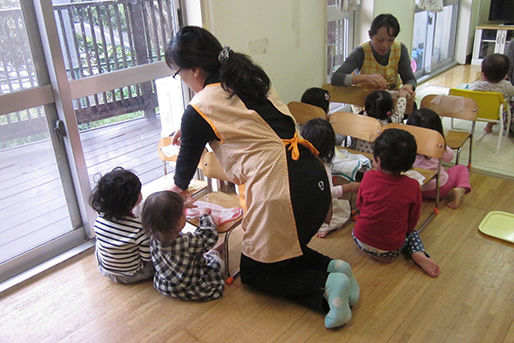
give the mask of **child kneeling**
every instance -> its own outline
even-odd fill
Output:
[[[373,164],[376,169],[365,173],[360,185],[357,198],[357,203],[360,213],[352,233],[354,240],[358,247],[378,261],[388,263],[393,261],[402,251],[406,251],[419,266],[431,277],[436,277],[439,273],[439,267],[426,253],[422,242],[415,228],[420,215],[421,199],[421,190],[417,181],[400,173],[411,168],[416,157],[417,146],[414,137],[406,131],[398,129],[386,129],[374,142],[374,152]]]
[[[212,250],[218,240],[218,234],[209,210],[205,208],[200,210],[200,226],[192,233],[182,233],[181,230],[185,227],[186,221],[184,212],[185,206],[183,198],[177,193],[169,191],[162,191],[151,194],[145,201],[142,212],[142,226],[151,235],[150,248],[151,257],[155,267],[154,288],[164,295],[185,300],[209,300],[219,298],[223,295],[224,282],[223,278],[224,264],[217,250]]]

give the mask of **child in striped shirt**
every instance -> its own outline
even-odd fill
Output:
[[[141,201],[141,183],[138,177],[133,173],[120,167],[116,167],[110,172],[101,177],[90,196],[90,205],[99,215],[96,220],[94,226],[96,237],[96,255],[99,268],[102,274],[114,282],[127,284],[149,279],[154,275],[154,268],[150,255],[149,238],[143,230],[140,220],[133,214],[133,210]]]

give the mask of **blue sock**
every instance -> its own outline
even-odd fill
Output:
[[[330,260],[327,270],[329,272],[337,272],[345,274],[349,278],[351,282],[350,289],[349,302],[350,306],[354,306],[357,302],[359,298],[360,290],[359,284],[353,275],[351,267],[348,263],[342,260],[336,259]]]
[[[342,273],[330,273],[325,284],[325,293],[324,295],[327,300],[329,307],[329,311],[325,317],[325,324],[326,328],[334,328],[344,324],[350,320],[352,316],[348,301],[349,301],[350,281],[346,275]]]

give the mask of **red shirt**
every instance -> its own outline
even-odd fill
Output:
[[[387,174],[379,170],[372,170],[365,173],[359,188],[357,200],[357,207],[361,210],[353,231],[355,236],[359,241],[379,249],[391,251],[399,249],[403,244],[407,233],[414,230],[420,215],[421,193],[419,183],[415,180],[403,175],[398,176]]]

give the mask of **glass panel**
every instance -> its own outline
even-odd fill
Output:
[[[27,36],[22,12],[19,6],[19,1],[11,1],[7,2],[0,2],[0,84],[1,90],[0,94],[4,94],[40,85],[37,79]]]
[[[348,19],[342,19],[328,22],[327,27],[327,75],[331,76],[334,71],[343,63],[346,58],[348,54]]]
[[[79,1],[61,0],[53,0],[54,10],[66,67],[70,79],[76,79],[158,61],[163,59],[165,47],[171,36],[174,21],[171,0],[127,0],[105,1],[83,0]]]
[[[454,47],[452,43],[452,32],[453,24],[452,26],[453,12],[453,5],[443,7],[443,11],[436,14],[436,22],[434,36],[434,41],[432,55],[432,63],[435,64],[440,63],[440,62],[453,56],[453,49]]]
[[[52,143],[49,136],[44,107],[37,107],[14,113],[0,115],[0,166],[0,200],[0,220],[2,224],[0,231],[0,264],[27,251],[73,230],[62,185]]]
[[[421,12],[416,12],[415,15],[414,26],[413,30],[412,57],[416,61],[417,69],[422,71],[425,61],[425,49],[428,20],[427,11],[423,11]]]

